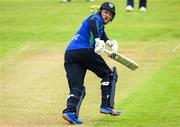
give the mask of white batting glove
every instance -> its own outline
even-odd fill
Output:
[[[96,38],[95,40],[96,44],[95,42],[95,47],[94,52],[98,54],[98,55],[102,55],[104,51],[105,47],[105,43],[102,39],[101,41],[100,38]]]
[[[106,43],[110,48],[111,46],[112,52],[112,53],[116,53],[118,50],[118,44],[116,40],[107,40]]]

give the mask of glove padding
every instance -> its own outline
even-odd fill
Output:
[[[110,48],[111,46],[112,51],[110,52],[115,53],[118,51],[118,44],[116,40],[107,40],[106,43]]]
[[[102,39],[101,41],[100,38],[96,38],[95,40],[96,44],[95,42],[95,47],[94,52],[98,54],[98,55],[102,55],[104,51],[105,47],[105,43]]]

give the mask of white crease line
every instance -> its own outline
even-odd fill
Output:
[[[17,52],[21,52],[27,50],[30,46],[31,45],[26,45],[26,46],[18,50],[20,51]]]
[[[179,44],[176,46],[175,47],[172,51],[174,54],[176,52],[179,47],[180,49],[180,44]]]

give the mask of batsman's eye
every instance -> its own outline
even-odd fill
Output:
[[[102,12],[106,15],[111,16],[109,17],[113,17],[113,13],[109,12],[111,11],[106,10],[102,10]]]

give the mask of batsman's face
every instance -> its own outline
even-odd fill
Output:
[[[111,20],[113,16],[113,13],[107,10],[102,10],[101,13],[101,15],[103,19],[105,24],[109,23]]]

